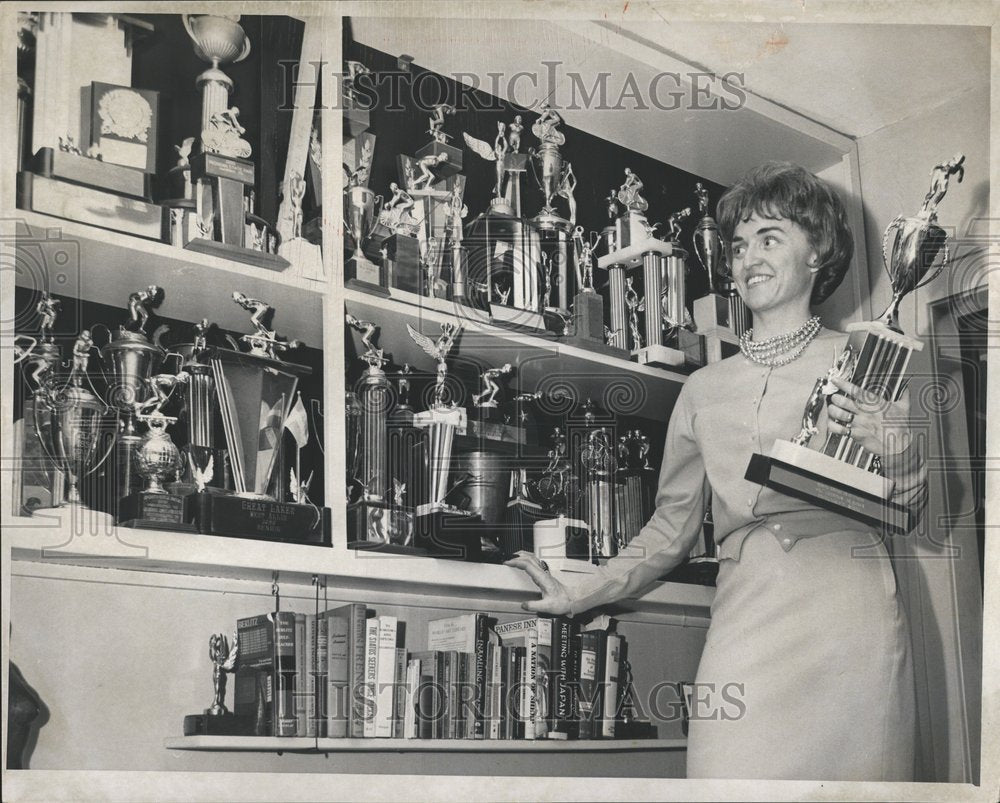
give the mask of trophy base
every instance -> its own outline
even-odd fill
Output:
[[[546,213],[544,211],[529,221],[533,227],[540,231],[560,231],[568,233],[572,227],[571,222],[554,213]]]
[[[290,266],[288,260],[279,255],[242,247],[203,238],[194,238],[184,245],[184,249],[224,259],[235,261],[278,272],[283,271]]]
[[[709,295],[696,299],[693,305],[693,317],[697,331],[702,334],[719,329],[724,329],[732,333],[731,324],[730,299],[715,293],[710,293]]]
[[[700,334],[681,328],[674,333],[671,337],[678,349],[685,354],[686,365],[700,367],[707,363],[707,342],[705,337]]]
[[[392,517],[395,512],[386,501],[360,501],[347,506],[347,539],[349,548],[361,548],[354,545],[371,545],[366,548],[381,546],[394,546],[407,547],[412,546],[412,533],[397,534],[393,532]],[[406,543],[408,534],[410,543]]]
[[[533,529],[533,551],[539,559],[545,561],[551,570],[582,574],[593,574],[597,568],[592,561],[590,530],[585,521],[559,516],[535,522]]]
[[[319,508],[306,504],[286,503],[203,492],[188,496],[193,522],[201,534],[324,546],[331,546],[331,514],[329,508]]]
[[[191,521],[189,497],[182,497],[169,494],[141,491],[125,496],[119,501],[118,514],[119,525],[140,529],[154,529],[173,530],[185,532],[197,532],[197,528]]]
[[[185,715],[183,728],[184,736],[194,736],[198,735],[211,736],[256,736],[256,717],[252,715],[239,715],[229,713],[219,715],[201,714]]]
[[[322,251],[320,246],[309,242],[300,237],[284,241],[279,247],[279,256],[288,260],[298,274],[304,278],[317,281],[325,281],[325,276],[322,259]]]
[[[418,160],[426,156],[443,154],[447,154],[447,160],[441,164],[435,165],[433,169],[434,175],[440,179],[447,178],[461,173],[463,166],[463,153],[462,149],[443,143],[434,141],[418,149],[415,156]]]
[[[547,331],[545,324],[544,316],[540,313],[530,310],[498,304],[490,304],[490,314],[493,324],[512,330],[552,336],[552,333]]]
[[[447,505],[435,504],[426,504],[417,508],[415,519],[415,546],[424,549],[431,556],[473,562],[481,562],[483,554],[479,530],[483,527],[479,517],[474,514]]]
[[[370,127],[370,111],[354,107],[353,104],[345,104],[342,114],[343,120],[343,135],[347,138],[354,138],[367,131]]]
[[[644,239],[599,258],[596,266],[601,269],[606,269],[611,266],[622,266],[628,269],[642,267],[644,255],[651,252],[667,257],[673,255],[680,250],[670,242],[666,242],[652,237]]]
[[[567,329],[566,335],[577,340],[590,340],[604,346],[604,300],[597,292],[580,292],[574,297],[573,306],[573,315],[570,325]]]
[[[687,360],[687,356],[684,351],[661,345],[652,345],[633,351],[632,355],[639,364],[666,367],[676,367],[684,365]]]
[[[137,199],[147,201],[151,200],[151,187],[150,176],[140,169],[103,161],[43,146],[35,155],[33,162],[33,172],[50,179],[54,179]]]
[[[385,297],[389,294],[385,286],[384,278],[381,266],[368,259],[360,254],[346,259],[344,266],[345,286],[352,286]]]
[[[889,501],[894,485],[891,480],[848,464],[811,449],[782,440],[777,440],[769,455],[753,454],[744,478],[865,524],[880,531],[886,530],[895,535],[906,534],[911,528],[911,515],[905,507]]]
[[[523,550],[533,551],[534,545],[534,528],[537,523],[551,517],[551,514],[544,510],[541,505],[524,499],[516,499],[507,503],[500,535],[500,546],[508,558]]]
[[[629,358],[629,352],[625,349],[610,345],[604,342],[582,337],[572,337],[560,337],[558,340],[559,343],[612,357],[627,359]]]
[[[160,241],[162,237],[164,211],[162,207],[147,202],[27,172],[18,172],[17,177],[17,204],[19,208],[31,210],[43,214],[152,240]]]

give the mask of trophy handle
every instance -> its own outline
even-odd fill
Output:
[[[108,446],[100,460],[96,462],[92,468],[82,476],[89,476],[101,468],[108,459],[115,448],[118,440],[117,437],[113,436],[108,439]]]
[[[56,455],[49,449],[46,439],[42,437],[37,417],[38,413],[38,407],[41,400],[41,394],[37,392],[33,396],[32,413],[32,428],[37,439],[46,458],[52,462],[59,471],[59,462]]]
[[[235,59],[233,63],[243,61],[249,54],[251,49],[251,43],[249,37],[244,34],[242,53]]]
[[[890,235],[900,227],[904,219],[903,216],[897,216],[888,225],[883,233],[882,244],[882,252],[883,266],[890,278],[892,278],[888,258],[888,247]]]
[[[365,235],[365,239],[368,239],[374,231],[378,224],[382,206],[384,199],[382,195],[376,195],[373,202],[373,211],[370,229]]]

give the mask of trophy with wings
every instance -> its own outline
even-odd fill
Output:
[[[452,478],[453,448],[456,434],[465,434],[467,427],[466,408],[457,406],[454,401],[446,401],[447,365],[446,359],[463,329],[460,324],[445,322],[440,325],[441,332],[436,341],[407,324],[408,334],[425,353],[436,361],[436,376],[432,401],[428,410],[415,414],[413,423],[415,427],[425,430],[423,495],[415,510],[416,545],[426,547],[431,554],[474,560],[479,554],[479,538],[468,525],[478,520],[476,516],[447,502],[445,497],[463,481]]]

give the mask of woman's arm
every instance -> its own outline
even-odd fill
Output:
[[[690,385],[686,384],[680,393],[668,426],[663,459],[656,493],[654,514],[642,530],[619,555],[577,584],[567,585],[545,573],[536,557],[524,553],[507,564],[525,569],[543,592],[543,599],[525,604],[526,610],[573,615],[597,606],[639,596],[662,575],[681,562],[689,552],[700,534],[708,492],[708,486],[701,454],[694,436]]]

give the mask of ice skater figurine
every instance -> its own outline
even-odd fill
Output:
[[[952,175],[957,175],[957,182],[961,183],[964,177],[964,155],[960,153],[947,162],[934,166],[931,175],[931,186],[925,197],[920,213],[920,217],[935,218],[937,206],[947,193],[949,180]]]
[[[47,291],[43,291],[40,299],[36,307],[36,311],[40,317],[41,342],[46,343],[51,343],[53,339],[52,333],[61,305],[60,301],[51,297]]]
[[[352,328],[362,333],[362,343],[366,350],[361,359],[368,363],[372,368],[377,368],[387,361],[383,356],[383,350],[376,346],[373,339],[378,331],[378,325],[370,321],[361,320],[349,313],[345,313],[345,321]]]
[[[265,321],[269,314],[273,313],[273,308],[265,302],[251,298],[239,291],[233,291],[232,296],[233,300],[242,308],[251,313],[250,321],[259,336],[267,338],[273,338],[274,332],[268,329]]]
[[[450,136],[443,132],[443,127],[445,120],[445,115],[455,115],[456,108],[448,104],[438,104],[432,108],[428,132],[436,143],[445,144]]]
[[[511,363],[507,363],[500,367],[488,369],[482,374],[481,379],[483,385],[483,389],[480,393],[473,395],[473,403],[476,408],[496,408],[498,404],[496,397],[499,391],[498,379],[510,373],[513,369]]]
[[[425,188],[432,183],[436,178],[431,169],[443,164],[448,161],[448,154],[443,152],[438,154],[430,154],[420,158],[416,161],[416,165],[420,172],[413,180],[412,188],[413,190]]]
[[[237,663],[239,650],[238,645],[238,636],[235,632],[232,638],[231,647],[224,634],[213,634],[209,641],[209,657],[213,664],[213,680],[214,696],[212,706],[204,712],[209,715],[216,716],[227,715],[229,712],[225,705],[226,679],[226,674],[234,671]]]
[[[160,292],[160,287],[156,285],[149,285],[146,289],[131,293],[128,298],[129,319],[126,323],[126,328],[132,328],[135,332],[143,333],[149,317],[149,307],[153,305]]]

